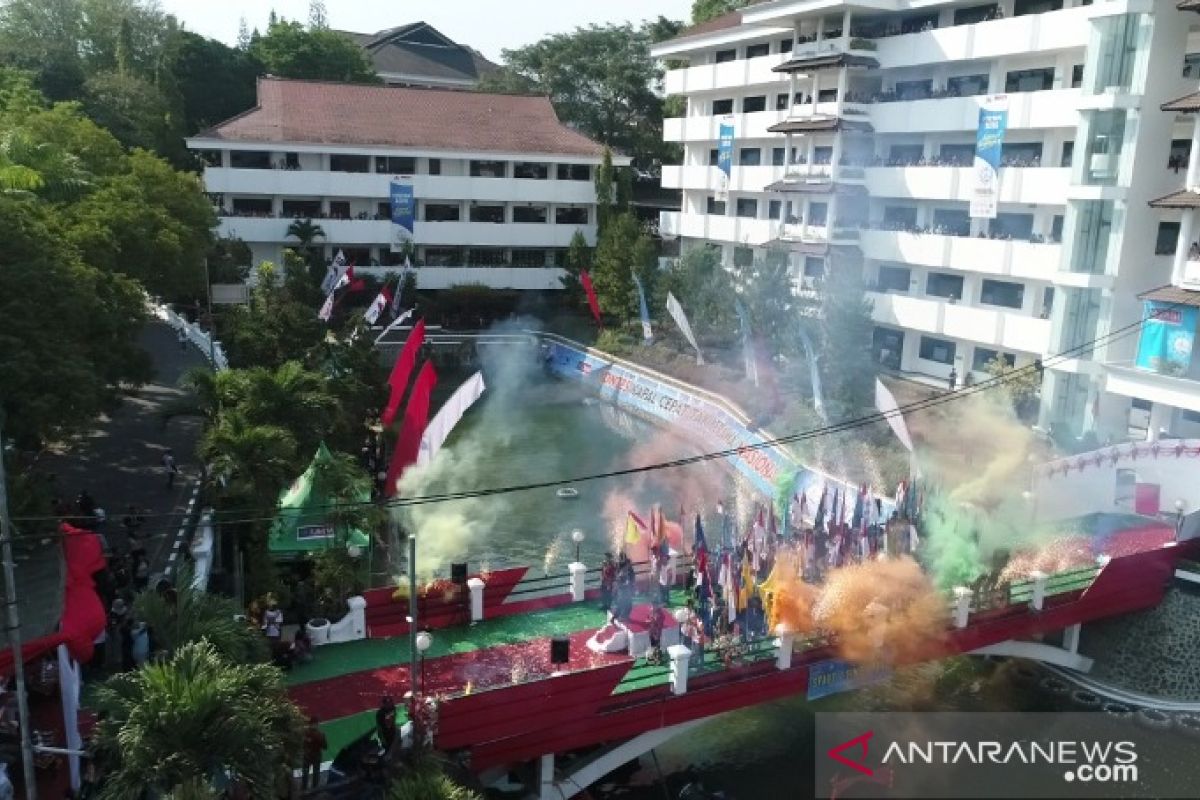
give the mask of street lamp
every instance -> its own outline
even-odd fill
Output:
[[[422,695],[425,691],[426,682],[425,677],[425,654],[432,644],[432,636],[430,632],[426,631],[420,631],[416,634],[415,641],[420,658],[420,667],[421,675],[420,688]]]
[[[680,629],[680,637],[682,641],[685,637],[683,630],[684,626],[688,623],[689,617],[689,610],[685,607],[681,607],[674,612],[674,617],[678,624]]]
[[[580,547],[585,538],[585,534],[582,530],[577,528],[572,531],[571,538],[575,545],[575,561],[580,563]]]

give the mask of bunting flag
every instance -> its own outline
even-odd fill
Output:
[[[600,309],[595,291],[589,273],[585,270],[581,270],[580,275],[580,281],[585,291],[590,310],[597,323],[598,327],[603,327]]]
[[[735,297],[734,301],[736,313],[739,319],[742,337],[744,366],[746,377],[752,381],[755,386],[759,387],[759,379],[757,363],[752,344],[748,316],[744,307],[740,300]]]
[[[477,372],[461,384],[429,423],[422,436],[416,462],[419,467],[429,463],[441,448],[451,432],[467,411],[484,392],[486,388],[482,372]]]
[[[334,306],[335,295],[332,291],[327,296],[322,306],[318,312],[318,319],[324,322],[328,322],[331,318]]]
[[[893,432],[905,447],[911,452],[913,451],[913,444],[903,416],[893,395],[878,377],[875,383],[875,407],[886,419]]]
[[[388,286],[384,285],[380,292],[372,302],[364,314],[364,319],[369,325],[374,325],[382,314],[384,310],[388,308],[392,300],[392,293]],[[397,287],[397,292],[399,291],[399,287]]]
[[[628,544],[635,544],[640,542],[643,532],[647,532],[647,526],[645,522],[632,511],[628,511],[627,520],[624,542]]]
[[[422,437],[426,427],[432,392],[438,379],[431,361],[425,361],[416,379],[386,477],[384,490],[386,497],[393,497],[397,490],[399,481],[407,468],[416,462]]]
[[[668,292],[666,307],[682,334],[696,351],[698,364],[704,364],[702,353],[695,338],[688,320],[683,310],[678,301],[671,292]]]
[[[653,335],[648,308],[643,286],[636,273],[632,273],[632,277],[638,294],[639,304],[639,309],[644,343],[649,344],[653,342]]]
[[[389,400],[382,417],[382,422],[385,427],[391,425],[398,411],[421,348],[424,342],[425,330],[425,321],[420,319],[411,331],[394,365],[388,380],[390,391]]]

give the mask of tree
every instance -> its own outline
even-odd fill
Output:
[[[605,147],[601,165],[597,168],[595,176],[595,188],[598,234],[602,235],[614,213],[615,208],[614,193],[615,169],[612,160],[611,148]]]
[[[730,336],[735,328],[735,311],[733,305],[734,288],[730,275],[721,262],[721,251],[715,247],[705,245],[688,249],[675,263],[660,282],[659,296],[660,306],[669,290],[676,297],[686,310],[693,328],[698,336],[703,334]]]
[[[1005,359],[1000,354],[985,363],[984,370],[991,379],[997,379],[1010,399],[1017,415],[1023,419],[1036,411],[1040,397],[1043,376],[1040,370],[1019,369]]]
[[[152,633],[156,651],[169,658],[187,645],[207,641],[222,659],[232,664],[264,663],[268,659],[269,653],[261,633],[239,619],[241,608],[234,600],[207,592],[194,586],[190,569],[183,569],[176,582],[174,595],[170,598],[154,590],[143,591],[133,599],[136,618],[146,623]]]
[[[189,31],[178,30],[168,40],[163,57],[164,68],[172,76],[174,92],[182,109],[181,127],[185,133],[192,134],[210,127],[256,105],[256,77],[262,73],[262,66],[248,51],[248,33],[246,46],[231,48],[218,41],[205,38]]]
[[[78,198],[90,185],[90,177],[83,168],[79,159],[72,153],[66,152],[50,143],[36,140],[26,129],[11,129],[0,135],[0,194],[37,194],[49,200],[69,200]]]
[[[748,5],[753,0],[694,0],[692,7],[692,24],[699,24],[719,17]]]
[[[298,239],[300,249],[306,254],[311,253],[315,242],[318,238],[325,238],[325,232],[321,226],[310,219],[296,219],[289,224],[285,236]]]
[[[326,28],[306,28],[299,23],[282,20],[270,24],[266,33],[251,44],[250,51],[269,73],[280,77],[358,83],[381,83],[371,63],[363,50],[345,35]]]
[[[831,268],[823,284],[818,309],[819,326],[815,337],[820,353],[820,366],[824,389],[833,421],[852,417],[865,408],[872,406],[876,370],[871,350],[874,325],[871,302],[866,298],[861,270],[846,264],[843,269]]]
[[[317,30],[328,29],[328,15],[325,4],[322,0],[311,0],[309,6],[309,30]]]
[[[641,237],[647,236],[640,223],[632,214],[623,214],[612,219],[601,234],[595,251],[593,267],[590,274],[600,307],[604,313],[622,321],[637,313],[637,302],[631,271],[635,265],[633,258]]]
[[[97,747],[113,760],[102,795],[114,799],[188,791],[190,796],[217,788],[217,781],[234,780],[242,785],[254,800],[269,800],[276,797],[276,781],[290,772],[299,755],[304,718],[288,698],[281,671],[271,666],[234,664],[223,658],[213,645],[203,640],[181,646],[166,662],[149,664],[137,671],[111,677],[97,691],[97,707],[107,714],[97,725]]]
[[[168,100],[154,84],[128,72],[122,71],[107,71],[96,74],[86,80],[83,89],[83,106],[89,117],[108,130],[127,148],[141,148],[162,154],[176,164],[183,163],[187,155]]]
[[[568,305],[577,306],[581,303],[584,297],[584,293],[580,279],[581,272],[589,267],[590,253],[586,238],[581,231],[577,230],[572,237],[565,258],[564,273],[560,278],[565,300]]]
[[[764,256],[758,257],[750,267],[739,271],[737,278],[754,336],[758,340],[769,344],[772,355],[792,352],[795,348],[795,326],[799,319],[793,297],[793,281],[787,252],[768,251]]]

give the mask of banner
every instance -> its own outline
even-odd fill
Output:
[[[390,394],[388,403],[382,415],[381,421],[385,427],[391,425],[398,410],[420,350],[424,343],[425,333],[425,323],[423,319],[414,326],[398,356],[388,379]]]
[[[894,397],[888,388],[877,377],[875,388],[875,405],[877,410],[886,416],[889,425],[897,437],[909,451],[913,452],[913,445],[903,416],[899,411],[899,407]]]
[[[704,363],[702,354],[683,309],[673,294],[669,292],[668,294],[666,307],[678,327],[688,341],[696,351],[698,364]]]
[[[717,191],[718,198],[722,198],[727,195],[732,170],[734,138],[734,128],[732,117],[728,117],[720,123],[717,153],[717,166],[722,175]]]
[[[809,677],[807,697],[810,701],[831,695],[853,690],[880,683],[890,678],[892,670],[885,666],[876,666],[858,665],[839,660],[829,660],[813,663],[809,668]]]
[[[416,462],[419,467],[430,462],[441,448],[451,432],[467,411],[484,392],[486,388],[482,372],[477,372],[465,381],[446,402],[430,422],[422,436]]]
[[[410,180],[398,177],[392,179],[390,186],[390,205],[392,225],[392,235],[391,252],[396,253],[402,251],[404,243],[413,241],[415,237],[415,202],[413,186]]]
[[[1135,365],[1139,368],[1168,374],[1181,375],[1186,374],[1190,367],[1199,310],[1195,307],[1154,301],[1144,301],[1144,318]]]
[[[752,380],[755,386],[759,386],[759,379],[757,365],[751,341],[749,323],[745,308],[738,298],[734,298],[735,308],[740,324],[743,342],[743,358],[746,377]]]
[[[580,281],[585,291],[589,307],[599,327],[603,327],[600,309],[595,291],[590,276],[586,270],[581,270],[580,277]]]
[[[389,498],[395,495],[398,482],[407,468],[416,462],[419,452],[421,440],[427,425],[431,396],[437,381],[437,376],[431,361],[425,361],[415,382],[385,480],[384,495]]]
[[[985,98],[979,113],[976,150],[974,161],[975,181],[970,204],[970,218],[996,219],[998,208],[999,184],[999,172],[1007,123],[1008,95],[992,95]]]
[[[632,276],[638,294],[639,304],[639,309],[644,343],[649,344],[653,342],[653,336],[650,318],[647,304],[642,283],[634,272]]]

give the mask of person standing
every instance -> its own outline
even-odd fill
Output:
[[[320,784],[320,775],[323,752],[329,746],[325,735],[319,728],[319,719],[315,716],[310,716],[304,732],[303,743],[302,790],[310,788],[310,774],[311,776],[311,788],[317,788]]]
[[[954,391],[957,387],[957,382],[958,376],[956,368],[952,367],[948,377],[948,387],[950,391]]]
[[[281,639],[283,623],[283,613],[278,607],[278,602],[273,598],[268,601],[268,608],[263,614],[262,629],[274,654],[277,649]]]
[[[179,471],[172,451],[169,447],[164,453],[162,457],[162,464],[166,472],[167,478],[166,488],[169,492],[173,487],[175,479]]]

